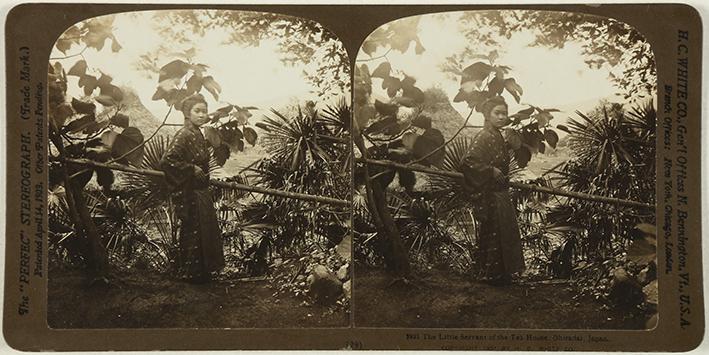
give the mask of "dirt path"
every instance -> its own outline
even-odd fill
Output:
[[[272,297],[274,290],[269,287],[269,281],[234,282],[218,281],[202,285],[195,285],[168,279],[163,275],[139,271],[125,272],[113,275],[111,286],[88,288],[81,272],[74,270],[55,270],[50,273],[48,293],[48,324],[54,328],[159,328],[170,327],[229,328],[332,327],[346,327],[349,323],[349,314],[321,306],[302,305],[302,300],[287,296]]]
[[[601,304],[589,298],[574,300],[574,291],[566,284],[515,284],[503,287],[494,287],[436,271],[428,272],[419,276],[419,280],[413,283],[419,287],[399,286],[389,286],[391,279],[380,269],[355,268],[354,285],[354,327],[427,327],[544,329],[644,329],[645,316],[639,313],[629,314],[618,311],[602,309]]]

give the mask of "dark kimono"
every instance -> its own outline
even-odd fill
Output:
[[[179,226],[179,244],[177,262],[179,277],[194,281],[207,281],[212,272],[220,270],[224,265],[223,243],[209,186],[208,170],[210,157],[206,141],[199,128],[185,128],[179,130],[160,162],[161,168],[165,173],[168,186],[173,193],[172,197]],[[195,176],[195,166],[199,167],[205,172],[204,176]]]
[[[474,212],[479,227],[477,235],[478,253],[479,264],[484,277],[491,279],[507,278],[513,273],[523,271],[525,267],[522,251],[520,234],[514,205],[512,204],[508,189],[508,182],[499,182],[494,179],[493,168],[499,169],[506,177],[509,173],[510,156],[507,145],[499,130],[490,127],[486,127],[475,136],[472,148],[463,161],[463,169],[466,185],[470,187],[476,197],[473,202]]]

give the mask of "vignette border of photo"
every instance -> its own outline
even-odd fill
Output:
[[[700,137],[701,101],[701,62],[702,32],[699,14],[690,6],[678,4],[627,5],[609,4],[596,6],[574,5],[390,5],[219,5],[53,4],[22,4],[9,11],[6,27],[7,108],[7,208],[4,324],[3,331],[8,344],[21,350],[44,350],[263,349],[445,349],[510,350],[593,350],[680,351],[692,349],[698,345],[704,333],[704,307],[702,298]],[[494,9],[528,9],[583,12],[588,14],[611,17],[635,27],[648,39],[655,54],[658,77],[657,199],[656,216],[658,222],[659,320],[656,329],[637,331],[605,330],[438,329],[360,328],[324,329],[141,329],[57,330],[48,328],[46,321],[46,272],[41,276],[29,276],[29,283],[20,282],[23,267],[33,267],[34,261],[41,259],[43,270],[47,270],[46,231],[40,251],[35,243],[35,214],[46,225],[46,195],[31,205],[28,225],[20,217],[23,199],[23,183],[32,188],[28,200],[34,200],[34,187],[46,183],[46,175],[37,172],[35,164],[46,162],[46,129],[41,135],[40,113],[24,120],[21,113],[25,104],[33,113],[44,96],[36,94],[46,88],[46,63],[55,40],[66,28],[83,19],[116,12],[184,8],[207,8],[274,12],[307,18],[319,22],[339,36],[349,53],[352,66],[361,42],[377,27],[397,18],[434,12]],[[686,263],[683,270],[677,265],[666,274],[668,251],[679,255],[676,210],[684,211]],[[669,179],[661,172],[665,159],[687,165],[684,172],[670,169]],[[583,341],[537,341],[542,335],[580,337]],[[465,334],[478,341],[438,340],[438,335]],[[32,174],[23,177],[22,154],[30,154]],[[688,59],[687,73],[679,76],[678,60]],[[663,202],[666,184],[670,179],[672,200]],[[660,232],[668,215],[671,233],[665,236]],[[406,334],[434,334],[431,338],[407,339]],[[671,124],[667,134],[660,119],[668,116]],[[677,97],[677,89],[686,85],[687,96]],[[669,102],[665,96],[667,85],[673,88]],[[686,196],[686,204],[677,201],[677,195]],[[662,26],[657,26],[657,18],[665,19]],[[670,138],[668,144],[663,143],[665,135]],[[678,190],[681,179],[684,190]]]

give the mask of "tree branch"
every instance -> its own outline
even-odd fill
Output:
[[[84,46],[84,48],[79,52],[78,53],[62,57],[53,57],[48,59],[51,60],[60,60],[72,58],[78,56],[82,56],[83,58],[83,54],[88,47],[89,46]]]

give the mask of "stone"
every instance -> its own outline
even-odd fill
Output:
[[[658,303],[658,284],[657,280],[654,280],[651,282],[643,288],[643,292],[645,295],[645,301],[653,305],[657,305]]]
[[[340,267],[336,274],[338,279],[344,282],[345,280],[349,279],[349,263],[346,263]]]
[[[650,263],[638,274],[638,281],[644,286],[657,279],[657,269],[655,264],[654,261]]]
[[[325,305],[329,305],[334,304],[342,293],[342,283],[325,265],[316,265],[308,279],[308,295],[317,303]]]
[[[634,306],[642,303],[645,297],[642,285],[623,268],[618,268],[613,271],[613,279],[611,283],[609,295],[608,296],[611,301],[617,305],[624,306]]]

